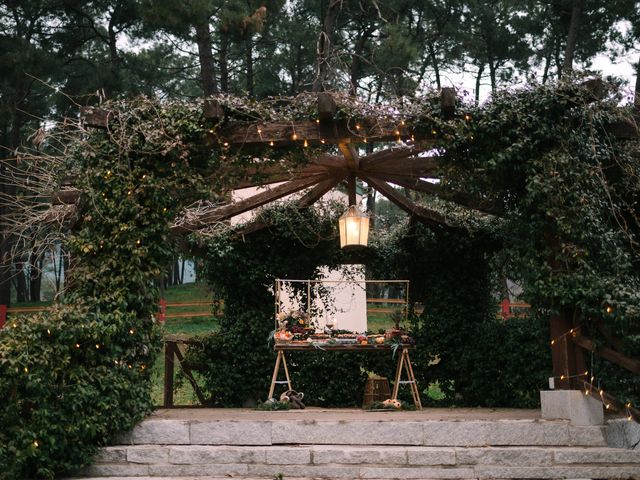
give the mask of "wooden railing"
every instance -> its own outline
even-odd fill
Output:
[[[627,356],[613,348],[606,346],[597,345],[594,341],[579,333],[577,328],[570,336],[572,343],[579,347],[583,351],[592,353],[636,375],[640,375],[640,360],[633,358]],[[587,394],[603,402],[607,410],[624,413],[628,416],[629,420],[634,420],[640,424],[640,410],[632,405],[621,401],[612,395],[588,381],[584,380],[578,375],[575,383]],[[610,333],[605,335],[610,337]]]

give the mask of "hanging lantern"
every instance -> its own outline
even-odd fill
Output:
[[[346,249],[356,249],[366,247],[368,242],[369,217],[360,211],[357,206],[352,205],[345,214],[340,217],[339,222],[340,240],[341,248]]]

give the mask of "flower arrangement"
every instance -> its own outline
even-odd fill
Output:
[[[310,320],[308,314],[302,310],[290,310],[288,311],[281,311],[276,316],[277,323],[280,330],[285,330],[290,332],[293,334],[303,334],[310,329],[315,330],[314,326]]]

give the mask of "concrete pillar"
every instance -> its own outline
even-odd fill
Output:
[[[541,415],[543,419],[563,419],[570,420],[571,424],[583,426],[592,425],[602,425],[604,422],[604,414],[602,402],[590,396],[586,395],[580,390],[556,390],[552,391],[541,391]]]

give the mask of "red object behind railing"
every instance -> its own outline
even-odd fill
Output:
[[[160,299],[159,306],[158,319],[160,323],[164,323],[166,320],[167,303],[165,299]]]
[[[0,328],[3,328],[6,322],[7,314],[7,305],[0,305]]]

